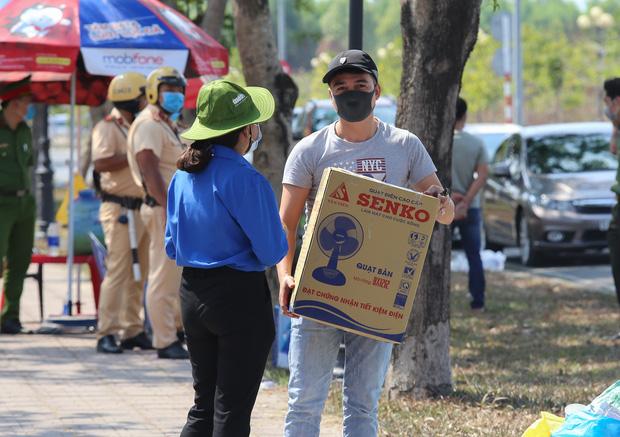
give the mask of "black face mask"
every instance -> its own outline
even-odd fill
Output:
[[[335,100],[338,115],[347,122],[358,122],[367,118],[373,112],[372,99],[374,95],[374,90],[369,92],[359,91],[352,91],[345,91],[341,94],[333,96]]]
[[[140,99],[135,99],[131,100],[119,102],[115,102],[113,106],[120,110],[124,110],[128,112],[134,116],[141,110],[140,107]]]

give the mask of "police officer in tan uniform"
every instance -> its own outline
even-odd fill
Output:
[[[133,179],[127,163],[127,136],[129,128],[138,112],[146,106],[145,91],[146,79],[142,74],[130,72],[116,76],[111,82],[108,89],[108,98],[115,106],[107,117],[96,125],[92,134],[92,149],[95,171],[100,177],[99,187],[101,198],[100,216],[108,252],[106,263],[107,271],[102,284],[98,313],[97,351],[103,353],[121,353],[125,349],[153,349],[151,342],[144,332],[141,316],[143,288],[147,269],[149,240],[138,212],[142,202],[142,189]],[[135,247],[132,254],[130,242],[130,231],[135,233]],[[131,268],[136,254],[140,269],[135,272]],[[115,339],[118,334],[121,340],[120,347]]]
[[[183,146],[178,135],[176,121],[183,107],[186,82],[184,77],[172,67],[162,67],[151,72],[147,78],[146,94],[149,105],[139,115],[131,126],[128,136],[128,160],[134,180],[143,186],[146,195],[144,203],[141,208],[141,215],[150,239],[146,303],[147,311],[153,330],[153,345],[157,350],[158,358],[179,359],[188,358],[188,354],[177,333],[182,331],[180,312],[179,292],[181,279],[181,269],[166,256],[164,247],[167,189],[176,168],[176,162],[182,153]]]

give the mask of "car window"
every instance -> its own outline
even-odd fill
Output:
[[[501,144],[510,134],[504,133],[475,133],[474,135],[482,140],[484,144],[485,148],[487,152],[487,156],[493,157],[495,153],[498,149]]]
[[[291,127],[294,134],[296,134],[302,131],[303,121],[303,111],[301,110],[296,110],[293,112],[292,119],[292,123]]]
[[[574,173],[579,172],[611,170],[615,170],[618,164],[617,159],[609,150],[609,139],[607,134],[598,133],[590,134],[576,134],[552,135],[535,137],[527,139],[527,166],[529,171],[536,174]]]
[[[510,146],[508,159],[510,171],[514,178],[519,173],[522,167],[521,164],[521,144],[522,140],[519,135],[515,135],[509,139]]]
[[[313,120],[312,131],[315,132],[332,123],[336,121],[338,117],[337,113],[333,108],[329,107],[316,107],[313,113]]]
[[[501,143],[492,159],[492,163],[498,163],[508,161],[518,161],[521,149],[520,145],[521,141],[519,134],[515,134],[508,138],[503,142]]]
[[[521,144],[522,140],[521,136],[517,134],[510,138],[511,143],[511,146],[509,159],[518,161],[520,157],[521,153]]]
[[[390,105],[376,105],[374,111],[374,115],[378,118],[384,122],[388,124],[395,125],[396,113],[396,106]]]
[[[498,163],[506,160],[512,147],[512,138],[510,138],[501,143],[500,145],[495,153],[495,154],[492,160],[493,163]]]

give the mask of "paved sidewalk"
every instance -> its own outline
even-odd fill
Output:
[[[189,361],[158,360],[153,352],[127,352],[117,357],[95,353],[95,336],[91,333],[72,333],[60,335],[44,335],[0,336],[0,436],[178,436],[193,398]],[[252,435],[259,437],[281,436],[286,406],[286,391],[284,387],[261,388],[252,418]],[[60,312],[66,291],[65,266],[45,266],[45,310],[48,315]],[[22,319],[26,326],[33,329],[38,327],[38,301],[35,281],[28,279],[22,301]],[[94,311],[91,288],[84,269],[82,288],[85,314]],[[338,419],[334,417],[324,417],[322,436],[340,436]]]

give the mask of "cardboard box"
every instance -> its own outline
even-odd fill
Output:
[[[329,168],[324,172],[305,235],[295,275],[296,287],[291,298],[291,306],[294,313],[335,327],[379,340],[397,343],[401,341],[405,332],[434,225],[439,203],[438,199],[339,169]]]

